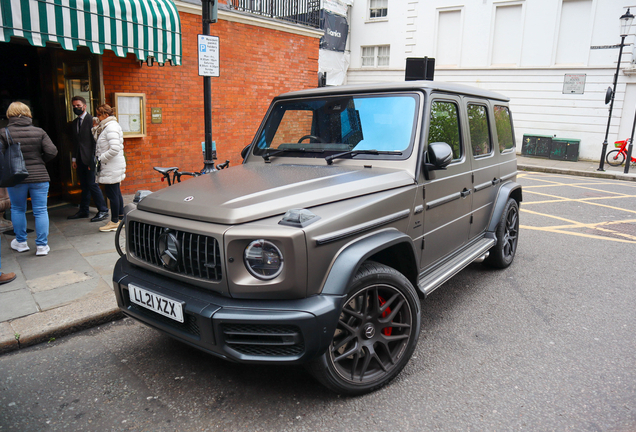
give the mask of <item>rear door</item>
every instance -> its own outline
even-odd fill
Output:
[[[475,98],[465,98],[465,102],[468,128],[468,143],[467,148],[470,153],[470,158],[473,174],[472,222],[470,228],[469,239],[476,237],[485,230],[490,218],[500,181],[499,152],[495,152],[494,136],[494,118],[491,105],[488,100]]]
[[[434,142],[446,142],[453,148],[453,159],[447,169],[431,171],[429,180],[424,181],[424,240],[422,246],[421,268],[425,268],[458,248],[468,241],[472,203],[472,183],[470,153],[467,153],[463,135],[465,116],[461,114],[461,101],[459,97],[447,95],[438,95],[432,94],[430,102],[430,114],[427,127],[428,133],[427,144]]]

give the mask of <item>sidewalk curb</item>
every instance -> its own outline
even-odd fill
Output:
[[[51,340],[60,337],[109,322],[124,318],[123,314],[117,306],[114,294],[111,290],[94,295],[88,295],[85,299],[56,308],[9,321],[0,324],[0,354],[2,354]]]
[[[518,164],[517,169],[523,171],[539,172],[550,173],[597,178],[602,178],[626,181],[636,181],[636,175],[604,171],[606,172],[599,171],[595,172],[576,170],[551,167],[547,167],[525,164]]]

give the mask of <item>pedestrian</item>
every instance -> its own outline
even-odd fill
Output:
[[[0,188],[0,213],[10,208],[10,199],[6,188]],[[15,273],[2,273],[0,270],[0,284],[2,284],[10,282],[16,278]],[[4,218],[0,218],[0,232],[6,231],[8,229],[12,229],[12,225],[10,221],[6,221]],[[7,222],[9,224],[3,226],[3,222]]]
[[[96,141],[97,179],[97,183],[105,185],[105,191],[111,206],[111,219],[106,225],[99,228],[101,232],[115,231],[123,218],[123,199],[120,188],[120,184],[125,177],[126,163],[124,155],[123,132],[114,114],[114,110],[107,103],[97,107],[97,117],[99,122],[93,129],[93,135]]]
[[[89,208],[91,196],[98,210],[97,214],[89,221],[96,222],[105,220],[108,216],[108,207],[100,189],[95,180],[95,141],[92,135],[91,130],[93,126],[93,118],[86,110],[86,100],[80,96],[74,96],[72,100],[73,111],[78,116],[71,124],[71,129],[70,133],[74,148],[72,162],[72,167],[76,170],[81,188],[81,194],[79,212],[67,217],[70,219],[89,218]]]
[[[26,252],[30,249],[27,243],[27,223],[26,219],[27,201],[27,196],[31,197],[32,210],[35,218],[36,244],[36,255],[41,256],[48,255],[50,249],[48,245],[49,221],[47,206],[47,200],[50,178],[46,168],[45,163],[53,159],[57,154],[57,149],[45,131],[32,125],[32,115],[28,106],[20,102],[13,102],[9,107],[6,114],[9,121],[7,127],[13,142],[19,143],[29,175],[24,181],[12,187],[7,188],[11,202],[11,216],[16,237],[11,243],[11,248],[19,252]],[[8,146],[5,130],[3,128],[0,132],[0,139],[2,143],[2,151],[5,152]]]

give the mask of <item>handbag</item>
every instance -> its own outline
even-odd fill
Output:
[[[5,132],[7,143],[7,147],[3,154],[0,163],[1,172],[0,177],[0,187],[12,187],[20,183],[26,179],[29,174],[27,170],[22,152],[20,147],[20,143],[15,143],[10,134],[8,128],[5,128]]]

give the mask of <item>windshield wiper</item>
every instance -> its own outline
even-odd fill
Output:
[[[348,156],[352,158],[360,154],[383,155],[402,155],[402,152],[398,151],[389,151],[367,150],[351,150],[344,152],[335,154],[325,157],[325,159],[328,165],[332,164],[334,159],[340,158]]]

